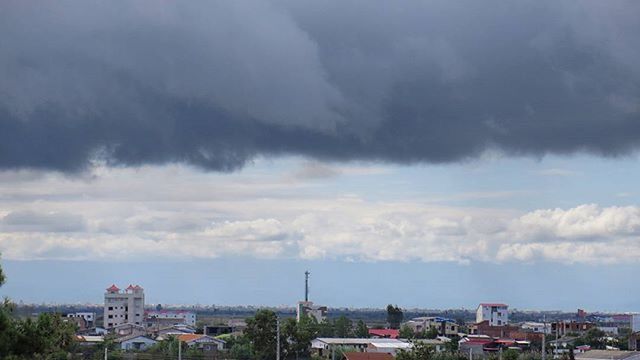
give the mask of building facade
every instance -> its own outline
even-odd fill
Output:
[[[481,303],[478,307],[476,313],[476,323],[480,323],[484,321],[488,321],[490,326],[502,326],[508,324],[508,305],[499,303]]]
[[[70,313],[66,314],[67,319],[68,318],[79,318],[83,319],[85,323],[87,328],[95,327],[96,313],[94,312],[76,312],[74,313]]]
[[[322,306],[314,305],[314,303],[310,301],[299,301],[296,309],[297,315],[296,317],[299,322],[302,316],[309,316],[315,318],[318,323],[322,322],[326,319],[327,311],[327,306]]]
[[[458,334],[459,330],[459,325],[454,321],[450,319],[441,317],[416,317],[405,323],[408,326],[416,333],[420,333],[424,331],[428,331],[431,327],[437,329],[439,335],[444,336],[454,336]]]
[[[196,313],[190,311],[178,310],[150,310],[145,312],[145,321],[149,327],[154,325],[156,323],[166,323],[170,325],[181,324],[185,324],[191,326],[196,326]]]
[[[104,327],[108,329],[125,324],[142,325],[144,314],[144,292],[143,288],[137,285],[130,285],[122,292],[117,286],[113,285],[107,288],[104,297]]]

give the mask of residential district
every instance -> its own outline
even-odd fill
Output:
[[[221,315],[199,319],[197,310],[167,309],[160,305],[150,306],[145,303],[145,289],[139,285],[118,286],[113,284],[104,289],[104,311],[78,311],[61,314],[63,323],[72,324],[75,331],[75,353],[78,358],[115,359],[328,359],[334,360],[395,359],[498,359],[503,360],[530,359],[639,360],[640,314],[626,313],[619,314],[589,313],[582,310],[563,316],[538,312],[521,313],[514,320],[508,304],[494,302],[478,303],[473,319],[447,317],[441,314],[407,317],[411,312],[392,305],[388,305],[384,321],[369,321],[361,316],[333,315],[328,307],[320,306],[308,299],[308,271],[305,275],[305,298],[296,304],[295,312],[282,314],[276,309],[259,309],[245,318]]]

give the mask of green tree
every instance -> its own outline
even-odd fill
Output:
[[[28,319],[21,321],[13,320],[14,305],[6,298],[0,305],[0,358],[27,359],[52,359],[65,358],[72,353],[76,344],[75,337],[75,325],[66,322],[57,314],[41,314],[36,320]],[[6,280],[0,265],[0,287]]]
[[[505,360],[517,360],[520,354],[520,352],[514,349],[508,349],[504,351],[503,350],[502,359]]]
[[[247,319],[247,326],[245,330],[245,335],[252,345],[254,353],[256,359],[261,360],[271,360],[276,358],[277,321],[278,321],[276,313],[267,309],[263,309],[257,311],[254,317]],[[281,354],[286,354],[288,343],[285,336],[281,336],[280,346]]]
[[[456,354],[458,351],[459,345],[458,340],[459,342],[459,337],[457,336],[451,336],[449,341],[445,342],[445,346],[446,352],[452,354]]]
[[[353,336],[353,325],[351,320],[343,315],[334,321],[334,330],[335,328],[334,336],[340,338],[349,338]]]
[[[416,337],[415,331],[412,328],[405,324],[400,329],[399,334],[399,338],[406,339],[412,339]]]
[[[356,337],[361,338],[369,338],[369,330],[366,324],[363,320],[359,320],[356,325],[355,334]]]
[[[576,340],[575,344],[577,345],[586,344],[590,346],[595,349],[604,349],[606,344],[604,340],[605,332],[595,327],[590,329],[580,338]]]
[[[318,324],[318,336],[321,337],[334,337],[335,335],[333,324],[326,320],[323,320],[322,322]]]
[[[229,353],[230,353],[232,359],[243,360],[251,360],[253,357],[253,352],[254,354],[253,348],[250,342],[246,341],[247,342],[238,342],[234,344],[230,347]]]
[[[288,344],[288,353],[284,356],[291,356],[295,355],[295,358],[308,358],[310,354],[311,341],[318,336],[319,329],[317,321],[312,317],[304,316],[298,321],[292,318],[287,319],[283,327],[283,334]]]
[[[399,329],[402,322],[404,318],[403,312],[397,305],[393,305],[389,304],[387,307],[387,324],[388,322],[390,328],[393,329]]]

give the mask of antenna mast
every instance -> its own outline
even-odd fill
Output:
[[[307,269],[307,271],[305,271],[305,302],[309,301],[308,300],[308,292],[309,294],[308,282],[310,273]]]

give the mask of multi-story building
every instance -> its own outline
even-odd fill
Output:
[[[577,334],[581,334],[596,326],[595,324],[590,322],[579,322],[568,320],[563,320],[556,322],[551,322],[551,334],[559,333],[559,336],[563,336],[574,333]]]
[[[328,308],[326,306],[322,306],[314,305],[314,303],[310,301],[299,301],[296,308],[297,312],[297,321],[300,321],[301,316],[309,316],[315,318],[318,323],[323,322],[326,318]]]
[[[184,324],[195,327],[196,325],[196,314],[193,312],[181,310],[150,310],[145,312],[145,321],[149,327],[153,326],[158,323],[167,323],[170,325],[180,324]]]
[[[489,321],[489,326],[502,326],[508,324],[508,305],[499,303],[481,303],[478,307],[476,313],[476,323],[480,323],[484,321]]]
[[[137,285],[130,285],[122,292],[117,286],[113,285],[107,289],[104,298],[105,302],[104,307],[104,327],[108,329],[119,325],[126,324],[142,325],[144,313],[144,293],[143,288]]]

